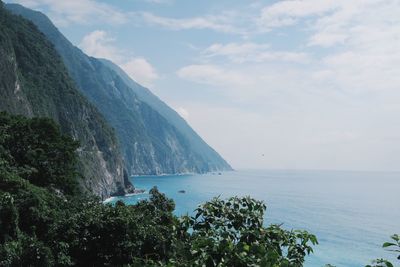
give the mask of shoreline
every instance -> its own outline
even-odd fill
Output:
[[[143,189],[135,189],[135,191],[134,193],[130,193],[120,196],[111,196],[108,198],[102,201],[103,204],[106,204],[116,199],[123,197],[128,197],[138,195],[146,194],[148,193],[147,190]]]
[[[232,172],[236,172],[236,170],[224,170],[222,171],[213,171],[201,173],[192,172],[178,173],[172,174],[174,173],[169,173],[151,174],[139,175],[137,174],[131,175],[130,178],[145,177],[156,177],[175,176],[186,176],[201,175],[205,175],[210,174],[217,175],[220,173]]]

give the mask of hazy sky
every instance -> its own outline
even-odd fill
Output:
[[[400,0],[325,0],[279,1],[195,0],[138,0],[104,1],[82,0],[19,0],[14,2],[45,12],[66,36],[89,55],[111,59],[125,69],[130,76],[147,87],[181,114],[200,135],[236,168],[340,169],[351,170],[400,170]]]

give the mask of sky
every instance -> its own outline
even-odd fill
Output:
[[[110,59],[119,65],[135,80],[148,88],[173,108],[213,147],[236,169],[250,168],[265,169],[318,169],[399,171],[400,165],[400,0],[291,0],[287,1],[189,0],[135,0],[105,1],[83,0],[14,0],[6,2],[16,2],[47,14],[64,35],[74,44],[91,56]]]

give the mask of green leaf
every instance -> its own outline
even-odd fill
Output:
[[[388,242],[386,242],[381,246],[384,248],[392,246],[396,246],[396,244]]]

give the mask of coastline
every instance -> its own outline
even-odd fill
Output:
[[[184,176],[203,175],[219,175],[219,173],[235,172],[238,171],[234,169],[232,170],[226,170],[212,171],[201,173],[191,172],[173,173],[166,173],[154,174],[140,175],[134,174],[136,175],[131,175],[130,178],[145,177],[156,177],[175,176]]]
[[[143,189],[135,189],[135,192],[133,193],[129,193],[122,196],[112,196],[102,201],[103,204],[106,204],[115,200],[116,199],[123,197],[128,197],[138,195],[146,194],[148,193],[147,190]]]

